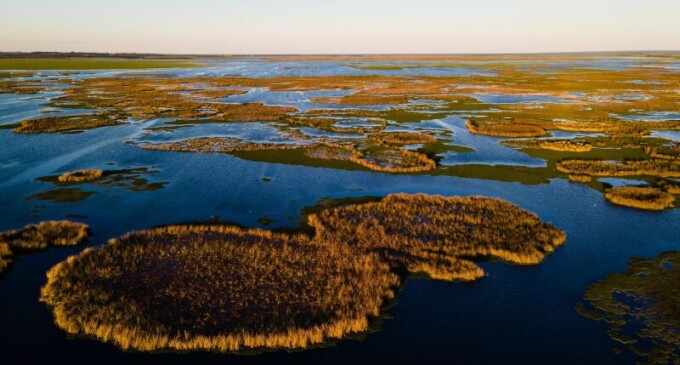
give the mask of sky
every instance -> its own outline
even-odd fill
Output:
[[[644,50],[680,50],[680,0],[391,0],[0,0],[0,51],[57,51],[220,54],[445,53],[503,53]]]

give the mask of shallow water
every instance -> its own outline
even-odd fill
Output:
[[[499,364],[634,364],[634,356],[607,336],[606,325],[577,315],[573,307],[591,283],[624,269],[632,256],[649,257],[680,248],[680,210],[646,212],[608,204],[597,190],[561,179],[535,185],[431,175],[398,175],[246,161],[229,155],[148,151],[123,143],[127,141],[167,141],[198,136],[232,136],[262,143],[281,137],[276,129],[265,123],[228,123],[204,124],[167,131],[148,131],[171,120],[158,119],[70,134],[21,135],[0,128],[0,231],[39,221],[77,215],[92,227],[93,237],[86,246],[95,246],[126,232],[165,224],[216,219],[254,227],[264,215],[275,220],[268,228],[297,226],[301,209],[325,198],[377,196],[400,192],[452,195],[484,195],[506,199],[568,231],[568,241],[539,266],[521,267],[495,262],[481,263],[489,276],[473,283],[447,283],[409,278],[378,332],[369,334],[362,340],[342,340],[335,346],[290,353],[281,351],[253,356],[188,353],[139,354],[122,352],[110,344],[68,336],[54,325],[50,311],[37,300],[48,269],[83,248],[54,248],[40,253],[18,256],[10,270],[0,280],[0,357],[6,363],[137,364],[153,362],[172,364],[273,364],[341,364],[355,362]],[[51,183],[36,181],[39,177],[85,168],[118,169],[148,167],[159,171],[145,177],[154,182],[169,181],[161,190],[136,192],[117,187],[80,186],[96,194],[76,203],[24,200],[29,196],[55,188]],[[451,134],[453,144],[474,148],[474,152],[448,154],[442,164],[497,164],[530,167],[545,166],[546,162],[499,144],[500,138],[469,134],[460,115],[417,123],[405,123],[393,129],[430,130]],[[253,76],[365,72],[336,64],[295,62],[275,64],[262,61],[232,61],[203,68],[178,71],[184,75],[236,74]],[[0,95],[0,123],[11,124],[38,114],[45,99]],[[258,97],[280,104],[308,107],[311,93],[277,94],[258,91]],[[590,135],[558,131],[553,137],[566,138]],[[348,136],[301,128],[304,132],[344,138]],[[113,72],[87,72],[72,77],[117,74]],[[630,183],[624,179],[601,179],[613,185]],[[653,132],[665,136],[675,132]],[[615,355],[613,348],[624,349]]]

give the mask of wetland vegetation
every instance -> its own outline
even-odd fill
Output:
[[[82,217],[110,238],[134,228],[157,227],[131,233],[67,259],[51,269],[40,297],[54,313],[54,321],[63,331],[114,343],[122,349],[234,352],[310,348],[366,333],[412,276],[443,281],[471,281],[502,272],[508,280],[527,277],[539,284],[571,285],[604,277],[630,249],[647,252],[677,244],[676,221],[657,222],[676,217],[680,190],[680,106],[677,55],[588,55],[299,57],[222,60],[116,60],[72,59],[23,61],[26,71],[0,72],[0,136],[8,146],[2,160],[4,204],[20,213],[2,216],[19,228],[38,213],[48,219]],[[580,309],[610,324],[610,334],[645,358],[677,363],[672,309],[678,307],[666,278],[676,274],[676,254],[664,254],[662,258],[633,260],[630,269],[639,273],[615,275],[591,287]],[[508,297],[531,309],[533,295],[554,296],[541,285],[515,295],[504,280],[487,280],[462,293],[464,285],[435,285],[453,295],[467,293],[484,305],[504,306]],[[394,194],[405,191],[465,195],[500,196],[536,210],[578,239],[554,259],[578,261],[563,267],[500,271],[495,261],[535,266],[566,241],[566,232],[510,202],[492,198]],[[0,273],[25,249],[19,245],[51,246],[32,229],[0,239]],[[532,312],[539,324],[552,326],[552,310],[571,322],[550,335],[562,341],[574,325],[578,336],[596,337],[556,305],[535,297],[551,310]],[[601,225],[585,234],[576,224],[592,213],[605,215]],[[431,304],[433,312],[465,307],[467,298]],[[297,216],[299,205],[326,196],[334,198]],[[584,262],[597,261],[594,269],[607,272],[596,278],[580,272]],[[661,213],[649,213],[602,204],[600,194],[611,203]],[[101,72],[119,67],[178,69]],[[29,257],[50,266],[64,258],[51,257]],[[476,317],[469,341],[480,339],[472,333],[486,320]],[[101,138],[118,141],[105,147],[95,145]],[[244,226],[226,226],[216,216],[224,218]],[[624,229],[637,225],[642,233],[631,235]],[[441,337],[473,346],[466,338]],[[271,227],[273,231],[242,228],[257,225]],[[313,188],[300,189],[300,181],[314,182]],[[208,218],[210,223],[175,224]],[[640,284],[635,280],[662,278]]]
[[[635,187],[625,186],[607,189],[604,195],[607,200],[615,204],[646,210],[662,210],[674,207],[675,197],[669,193],[653,187]]]
[[[583,300],[577,304],[577,311],[585,317],[608,323],[611,338],[623,344],[642,357],[648,364],[674,364],[680,362],[680,314],[678,310],[680,303],[680,252],[666,252],[655,258],[633,258],[625,273],[614,274],[590,286],[584,296]]]
[[[564,232],[542,221],[535,215],[502,200],[478,197],[467,198],[401,194],[389,196],[379,201],[331,208],[309,216],[308,224],[317,232],[311,237],[211,224],[162,227],[128,234],[97,249],[87,249],[52,268],[48,273],[48,282],[42,290],[41,299],[52,307],[57,325],[69,333],[90,335],[104,341],[112,341],[122,348],[148,351],[161,349],[235,351],[251,348],[303,348],[368,330],[369,318],[378,316],[386,300],[393,297],[401,272],[421,273],[438,280],[476,280],[485,274],[471,259],[493,256],[518,264],[537,264],[566,239]]]
[[[68,221],[45,221],[37,224],[31,224],[19,229],[0,232],[0,274],[4,272],[9,266],[14,253],[18,254],[23,252],[43,250],[52,246],[69,246],[78,245],[84,242],[88,236],[88,227],[86,224]]]

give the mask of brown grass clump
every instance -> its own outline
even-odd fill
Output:
[[[641,176],[643,175],[665,177],[680,177],[680,161],[676,161],[660,159],[651,159],[649,160],[636,160],[614,161],[592,160],[565,160],[558,162],[556,166],[557,170],[568,174],[598,176]]]
[[[0,243],[0,274],[4,272],[10,265],[12,261],[11,259],[12,253],[7,243]]]
[[[69,172],[64,173],[58,176],[57,179],[60,182],[75,182],[94,181],[102,178],[104,174],[104,170],[92,169],[88,169],[86,170],[80,170]]]
[[[306,154],[310,157],[325,159],[347,160],[374,171],[396,173],[405,173],[427,171],[436,168],[436,162],[424,154],[417,152],[407,150],[403,148],[395,149],[380,149],[369,154],[360,151],[351,145],[326,141],[309,148]]]
[[[259,143],[247,142],[237,138],[229,137],[201,137],[166,143],[148,144],[141,144],[140,147],[147,150],[210,153],[228,153],[240,151],[280,150],[289,149],[297,149],[304,148],[304,145],[294,144],[268,143]]]
[[[606,189],[604,194],[606,199],[615,204],[639,209],[659,211],[673,207],[675,199],[673,195],[653,187],[615,187],[617,188]]]
[[[67,221],[47,221],[34,224],[28,225],[21,229],[7,231],[0,233],[0,243],[7,243],[11,249],[20,250],[41,250],[51,246],[66,246],[77,245],[83,242],[88,236],[88,226],[82,223]]]
[[[368,329],[368,318],[378,315],[385,300],[393,296],[393,288],[399,280],[376,254],[363,254],[346,245],[320,244],[301,236],[290,236],[254,229],[207,225],[203,226],[172,226],[127,234],[96,250],[88,249],[57,265],[48,272],[48,281],[41,293],[41,300],[52,307],[57,325],[71,334],[84,334],[115,343],[122,348],[149,351],[159,349],[233,351],[251,348],[302,348]]]
[[[28,225],[21,229],[0,232],[0,275],[8,268],[12,261],[13,251],[28,251],[43,250],[50,246],[64,246],[77,245],[85,241],[88,235],[88,227],[86,224],[67,221],[48,221],[35,224]]]
[[[410,272],[423,273],[433,278],[444,280],[473,280],[483,276],[483,271],[468,259],[473,257],[492,256],[518,264],[536,264],[566,240],[565,233],[549,224],[542,223],[537,216],[503,200],[480,197],[453,197],[449,198],[438,196],[395,194],[386,197],[380,201],[331,209],[312,215],[308,219],[310,225],[315,228],[318,239],[324,242],[338,242],[372,252],[378,252],[394,265],[403,267]]]
[[[645,152],[651,157],[655,158],[659,158],[675,160],[680,160],[680,143],[675,143],[670,145],[652,146],[644,146],[643,148]]]
[[[372,133],[367,136],[368,139],[380,144],[417,144],[432,143],[437,141],[436,137],[427,134],[407,132],[382,132],[380,133]]]
[[[532,139],[528,140],[507,140],[500,142],[504,145],[515,148],[537,149],[541,149],[557,151],[576,152],[588,152],[592,150],[592,146],[589,142],[584,142],[568,140],[551,140]]]
[[[71,116],[53,116],[21,121],[20,125],[13,129],[14,132],[27,134],[67,132],[78,131],[116,125],[125,124],[116,117],[105,113],[100,114]]]
[[[592,181],[592,177],[589,175],[569,174],[567,177],[570,181],[577,182],[585,183],[590,182]]]
[[[316,103],[335,103],[343,105],[361,105],[359,106],[367,105],[404,104],[409,102],[410,97],[403,95],[381,95],[362,93],[358,93],[336,98],[313,98],[312,101]]]
[[[512,121],[507,120],[497,120],[492,122],[486,121],[469,120],[466,124],[466,126],[471,133],[502,137],[540,137],[547,134],[547,130],[539,126],[524,124],[517,124]]]

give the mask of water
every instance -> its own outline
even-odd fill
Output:
[[[407,280],[380,331],[369,334],[362,340],[343,340],[334,346],[290,353],[283,351],[250,356],[203,353],[178,354],[174,353],[146,354],[122,352],[113,346],[88,339],[69,337],[54,325],[49,309],[37,301],[47,269],[83,248],[55,248],[39,253],[17,256],[9,272],[0,279],[0,344],[2,363],[140,364],[154,362],[169,364],[320,364],[344,364],[351,362],[500,364],[505,363],[542,364],[633,364],[634,356],[607,336],[606,325],[579,316],[573,308],[590,284],[624,269],[632,256],[651,257],[680,247],[680,210],[646,212],[607,204],[600,192],[559,178],[538,186],[445,176],[403,175],[330,169],[247,161],[229,155],[148,151],[123,143],[127,141],[166,141],[204,135],[233,136],[254,141],[273,141],[280,137],[276,129],[265,123],[225,123],[197,125],[168,132],[146,130],[170,120],[153,120],[71,134],[20,135],[0,128],[0,231],[43,220],[62,219],[74,213],[91,226],[93,235],[87,246],[95,246],[126,232],[166,224],[215,218],[253,227],[264,215],[275,220],[268,228],[296,226],[301,209],[325,198],[380,196],[397,192],[454,195],[484,195],[506,199],[567,231],[568,241],[539,266],[523,267],[490,262],[481,264],[489,276],[473,283],[447,283],[418,279]],[[116,187],[82,186],[96,194],[74,204],[24,199],[29,196],[55,188],[51,183],[35,181],[40,177],[83,168],[121,169],[151,167],[159,172],[145,177],[153,181],[169,181],[161,190],[135,192]],[[468,134],[461,115],[399,126],[401,130],[432,130],[451,134],[452,143],[473,148],[474,152],[446,155],[443,164],[498,164],[535,167],[545,166],[545,161],[498,144],[499,138]],[[0,95],[0,115],[3,123],[13,123],[26,116],[36,116],[45,100]],[[220,65],[204,69],[181,70],[183,74],[265,73],[269,64],[236,63],[229,70]],[[277,65],[270,73],[332,72],[319,65]],[[310,95],[292,96],[290,105],[302,106]],[[622,179],[605,179],[612,185],[631,183]],[[568,138],[574,134],[566,132],[555,137]],[[93,73],[81,73],[73,77],[90,77]],[[623,349],[622,354],[614,354],[613,348]],[[273,99],[277,104],[286,98]]]

